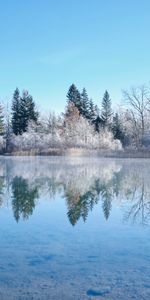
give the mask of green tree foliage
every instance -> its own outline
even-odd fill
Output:
[[[12,129],[14,134],[16,135],[20,134],[19,135],[26,131],[28,127],[28,123],[31,121],[37,122],[38,117],[38,113],[35,110],[35,104],[31,95],[29,95],[28,91],[23,91],[22,96],[20,96],[20,93],[17,87],[16,89],[13,96],[12,103],[12,119],[11,124],[12,122]]]
[[[96,132],[100,132],[100,129],[105,127],[109,127],[109,129],[110,129],[112,113],[111,104],[111,100],[107,91],[105,92],[102,103],[102,113],[100,116],[100,112],[98,106],[94,104],[93,100],[89,98],[87,92],[85,88],[84,87],[81,93],[81,94],[74,84],[72,84],[69,89],[67,96],[68,105],[70,103],[72,103],[78,110],[80,115],[83,117],[88,120],[91,125],[94,125],[95,129]]]
[[[72,84],[69,89],[68,93],[67,94],[67,101],[74,104],[78,109],[81,115],[82,113],[82,104],[81,97],[80,93],[74,84]]]
[[[20,111],[21,113],[21,126],[22,132],[23,132],[27,131],[28,125],[30,121],[34,121],[36,123],[38,119],[38,114],[35,110],[35,104],[31,95],[29,95],[28,91],[23,91],[21,99]]]
[[[110,192],[106,189],[102,194],[102,205],[104,216],[106,220],[109,218],[111,209],[112,196]]]
[[[115,139],[119,139],[124,145],[125,138],[125,135],[123,131],[122,125],[120,120],[119,117],[118,113],[117,112],[113,118],[112,131]]]
[[[12,104],[12,122],[11,120],[12,125],[12,129],[14,134],[17,135],[22,133],[21,122],[21,109],[20,111],[21,104],[20,97],[20,93],[18,88],[16,88],[13,95]]]
[[[90,119],[89,104],[89,100],[87,92],[85,88],[83,88],[81,95],[81,113],[83,117],[89,120]]]
[[[71,189],[66,189],[65,193],[65,197],[67,201],[68,209],[68,213],[67,213],[70,223],[74,226],[81,217],[85,223],[88,216],[89,211],[92,210],[95,204],[98,203],[99,197],[99,187],[97,187],[97,181],[95,181],[95,182],[86,193],[82,195],[77,191],[71,187]]]
[[[90,99],[89,104],[89,119],[91,124],[95,124],[94,123],[97,117],[97,106],[95,106],[92,99]]]
[[[102,127],[103,128],[104,126],[104,122],[101,116],[100,117],[100,112],[98,107],[99,106],[95,105],[96,106],[92,105],[92,112],[93,110],[92,119],[92,124],[94,125],[95,129],[95,131],[99,133]]]
[[[22,215],[23,219],[27,219],[33,212],[34,207],[35,209],[35,201],[38,197],[38,191],[37,187],[30,187],[27,180],[22,178],[23,177],[19,177],[15,176],[12,182],[12,205],[15,219],[16,219],[17,223]]]
[[[104,123],[104,127],[110,128],[112,115],[111,101],[108,91],[106,90],[103,97],[102,104],[102,108],[101,117]]]
[[[102,128],[104,127],[104,123],[102,119],[98,114],[94,122],[95,127],[95,131],[99,133],[101,128]]]

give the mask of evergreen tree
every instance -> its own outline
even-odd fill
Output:
[[[28,125],[30,121],[34,121],[36,123],[38,118],[38,114],[35,110],[35,104],[31,95],[29,95],[28,91],[23,91],[21,99],[20,111],[21,115],[21,128],[22,132],[23,132],[27,131]]]
[[[92,99],[90,99],[89,104],[89,119],[91,124],[95,124],[94,123],[96,119],[97,115],[96,109],[97,109],[95,105],[94,104]]]
[[[38,113],[35,110],[35,104],[31,95],[29,95],[28,91],[23,91],[22,95],[20,98],[20,93],[17,87],[16,89],[13,96],[12,105],[12,121],[11,119],[13,133],[16,135],[19,135],[26,131],[27,131],[28,125],[30,120],[31,121],[37,122],[38,117]]]
[[[97,105],[95,105],[95,112],[97,116],[99,115],[100,111]]]
[[[123,131],[122,125],[120,120],[119,117],[118,113],[116,113],[113,119],[112,131],[114,136],[114,139],[119,139],[124,145],[125,135]]]
[[[111,101],[108,91],[106,90],[103,97],[102,104],[102,110],[101,117],[104,123],[104,127],[110,128],[111,123],[112,111],[111,105]]]
[[[89,100],[87,92],[85,88],[83,88],[81,95],[81,113],[84,118],[88,119],[90,118],[89,113]]]
[[[102,128],[104,127],[104,123],[102,119],[98,114],[94,122],[95,127],[95,131],[99,133],[101,128]]]
[[[100,113],[99,109],[97,105],[95,105],[94,110],[94,114],[95,116],[93,122],[95,129],[95,131],[99,133],[101,128],[105,127],[104,126],[104,122],[100,115]]]
[[[18,88],[16,88],[13,95],[12,104],[12,121],[11,119],[13,133],[16,135],[21,134],[22,132],[21,125],[20,127],[21,123],[21,117],[20,108],[21,104],[20,97],[20,93]]]
[[[1,105],[0,106],[0,135],[4,135],[4,120],[3,109]]]
[[[80,93],[74,84],[72,84],[69,89],[69,90],[67,94],[67,98],[68,102],[70,102],[74,104],[78,109],[81,115],[82,113],[82,106],[81,97]]]

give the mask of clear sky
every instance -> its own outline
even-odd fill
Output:
[[[0,99],[3,101],[10,100],[14,90],[17,86],[21,91],[24,88],[29,90],[38,105],[43,111],[52,110],[60,111],[64,109],[67,91],[71,83],[75,83],[78,88],[86,87],[89,95],[96,103],[100,104],[104,90],[108,89],[113,102],[119,102],[121,98],[121,89],[130,87],[130,86],[149,82],[150,78],[150,0],[144,0],[67,0],[0,0]]]

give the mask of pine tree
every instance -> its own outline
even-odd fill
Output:
[[[20,98],[20,93],[17,87],[16,89],[13,96],[12,105],[12,119],[11,124],[12,122],[12,128],[13,132],[15,135],[19,135],[26,131],[27,131],[28,125],[30,121],[38,122],[37,121],[38,117],[38,113],[35,110],[35,104],[31,95],[29,95],[28,91],[23,91],[22,95]]]
[[[98,114],[94,122],[95,127],[95,131],[99,133],[101,128],[102,128],[104,127],[104,123],[102,119]]]
[[[88,119],[90,118],[89,113],[89,100],[87,92],[85,88],[83,88],[81,95],[81,113],[84,118]]]
[[[101,117],[104,123],[104,127],[110,128],[111,123],[112,111],[111,105],[111,101],[108,91],[106,90],[103,97],[102,104],[102,110]]]
[[[3,109],[0,103],[0,134],[1,136],[4,135],[4,120]]]
[[[93,122],[95,129],[96,132],[100,132],[101,127],[103,127],[103,121],[101,117],[100,118],[100,113],[99,109],[97,105],[95,105],[94,110],[95,114],[95,118]]]
[[[124,134],[121,122],[119,118],[119,117],[118,113],[116,113],[113,119],[112,130],[114,137],[114,139],[119,139],[123,144],[125,139],[125,134]]]
[[[23,132],[27,131],[28,125],[30,121],[34,121],[36,123],[38,118],[38,114],[35,110],[35,104],[31,95],[29,95],[28,91],[23,91],[21,99],[20,111],[21,115],[21,128],[22,132]]]
[[[73,103],[78,109],[81,115],[82,111],[82,108],[81,97],[80,93],[74,84],[72,84],[69,89],[68,93],[67,94],[67,101]]]
[[[11,119],[13,133],[16,135],[21,134],[22,132],[21,125],[20,127],[21,121],[20,106],[21,106],[20,95],[19,89],[17,88],[16,88],[13,95],[12,104],[12,121]]]
[[[89,104],[89,120],[91,124],[95,124],[94,123],[96,119],[97,115],[96,109],[97,109],[95,105],[94,104],[92,99],[90,99]]]

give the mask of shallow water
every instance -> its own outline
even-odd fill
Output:
[[[38,300],[97,299],[117,300],[138,299],[150,299],[150,176],[150,160],[121,160],[82,158],[69,158],[45,157],[19,158],[0,157],[0,299],[26,300],[34,299]]]

